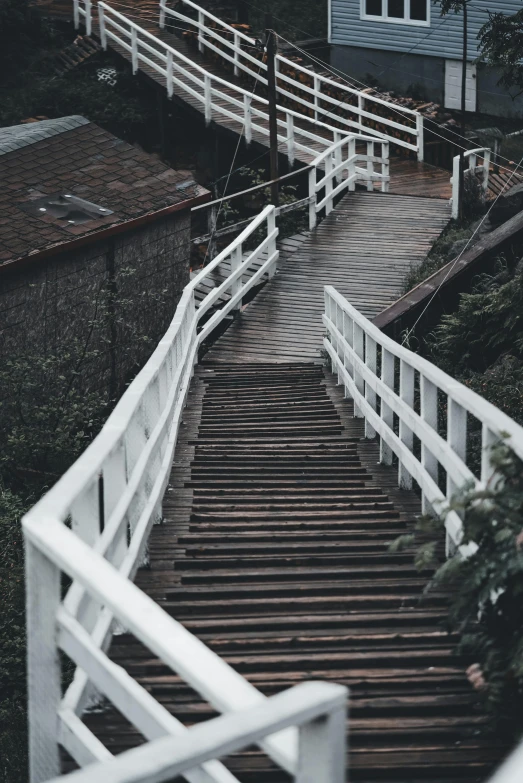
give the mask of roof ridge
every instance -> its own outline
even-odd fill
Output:
[[[89,124],[91,121],[80,115],[71,115],[64,117],[39,121],[32,123],[27,123],[0,128],[0,156],[16,150],[73,129],[82,125]]]

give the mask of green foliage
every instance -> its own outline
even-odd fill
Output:
[[[523,715],[521,708],[523,693],[523,464],[510,449],[510,441],[493,447],[491,458],[497,472],[485,490],[478,491],[468,486],[459,491],[445,511],[454,510],[463,517],[463,546],[474,542],[478,548],[474,554],[465,559],[458,553],[437,569],[426,591],[446,588],[450,594],[449,628],[460,635],[458,651],[472,662],[479,664],[487,683],[483,695],[492,719],[492,726],[514,739],[523,735]],[[417,550],[416,559],[419,566],[437,566],[435,542],[428,541]],[[440,519],[423,518],[417,526],[441,538],[445,513]],[[403,544],[396,541],[396,549]]]
[[[429,253],[422,263],[410,269],[404,283],[404,294],[409,291],[456,257],[460,251],[473,236],[475,224],[469,221],[462,226],[453,220],[434,243]]]
[[[25,636],[25,614],[23,576],[23,547],[20,523],[20,518],[25,509],[25,504],[15,495],[0,484],[0,550],[2,554],[0,561],[0,604],[2,608],[0,615],[0,782],[13,783],[27,779],[26,721]]]
[[[503,259],[498,259],[493,275],[482,275],[477,277],[471,293],[462,295],[457,310],[453,313],[444,315],[440,324],[427,340],[429,359],[490,401],[518,422],[523,424],[523,263],[519,262],[514,269]]]
[[[440,5],[440,11],[442,16],[451,13],[457,14],[462,12],[465,5],[468,5],[472,0],[434,0],[435,4]]]
[[[275,29],[282,35],[292,41],[320,38],[327,38],[327,20],[328,8],[326,0],[301,0],[298,14],[295,0],[266,0],[262,3],[258,0],[254,4],[249,1],[249,21],[255,31],[261,36],[265,29],[265,14],[272,13]]]
[[[489,20],[480,31],[479,36],[482,53],[482,58],[488,65],[500,68],[503,72],[499,83],[509,88],[515,87],[519,95],[523,89],[523,9],[511,15],[500,12],[489,12]]]
[[[97,79],[96,68],[112,63],[105,56],[99,55],[96,61],[85,67],[68,72],[61,76],[45,74],[41,77],[36,77],[15,87],[0,90],[0,125],[16,124],[27,117],[44,116],[51,118],[76,114],[80,114],[97,123],[116,135],[130,140],[136,137],[141,126],[145,125],[152,117],[152,111],[137,82],[125,71],[118,72],[118,82],[116,87],[111,87],[106,83]]]

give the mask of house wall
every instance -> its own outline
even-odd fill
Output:
[[[141,227],[47,259],[24,263],[16,267],[0,269],[0,358],[39,354],[49,356],[73,343],[85,347],[89,355],[96,354],[84,367],[82,372],[86,388],[106,390],[111,394],[116,394],[134,371],[144,363],[171,321],[182,290],[189,280],[190,230],[190,211],[183,211]]]
[[[430,2],[431,21],[430,27],[360,19],[361,0],[331,0],[331,44],[375,49],[379,41],[379,49],[396,52],[409,52],[414,46],[416,55],[428,55],[433,57],[458,60],[462,58],[462,14],[450,14],[441,18],[438,6]],[[477,36],[482,25],[488,21],[488,12],[493,10],[510,14],[522,9],[520,0],[474,0],[468,10],[469,25],[468,42],[469,58],[473,59],[478,56]]]
[[[445,60],[462,60],[462,14],[451,14],[441,18],[438,7],[430,1],[431,14],[430,27],[360,19],[361,0],[331,0],[331,64],[342,72],[367,84],[374,79],[384,88],[444,104],[445,74]],[[478,63],[477,78],[477,112],[507,117],[523,117],[523,97],[514,99],[498,84],[500,73]],[[521,9],[521,0],[496,0],[494,10],[492,0],[474,0],[469,9],[468,53],[470,62],[479,56],[477,34],[488,18],[488,9],[511,14]]]

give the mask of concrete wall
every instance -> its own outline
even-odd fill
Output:
[[[81,369],[86,388],[99,388],[114,394],[120,392],[124,383],[147,359],[171,320],[182,291],[189,279],[190,215],[189,211],[177,213],[150,224],[47,259],[27,262],[12,269],[0,269],[0,358],[40,354],[51,355],[72,345],[85,346],[91,360]]]

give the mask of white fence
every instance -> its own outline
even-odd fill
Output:
[[[310,77],[312,72],[279,56],[278,80],[289,87],[278,86],[278,93],[303,106],[302,112],[278,105],[278,142],[286,152],[291,166],[299,152],[314,158],[339,138],[355,132],[398,144],[416,152],[421,161],[423,154],[423,119],[421,115],[362,93],[320,76],[316,92],[298,79],[293,79],[281,71],[284,64],[288,64],[297,73],[302,71]],[[236,121],[242,125],[246,143],[251,143],[254,133],[269,138],[268,100],[211,73],[146,30],[134,21],[103,2],[98,2],[98,13],[100,38],[104,50],[110,41],[131,55],[133,74],[142,66],[150,67],[164,79],[168,95],[172,97],[175,87],[182,92],[189,102],[194,102],[204,112],[206,123]],[[197,22],[199,45],[216,51],[236,68],[247,72],[266,84],[266,65],[243,50],[253,39],[220,22],[234,36],[233,50],[223,51],[212,43],[218,38],[223,46],[231,42],[203,22]],[[75,25],[79,26],[81,17],[85,20],[86,28],[91,29],[91,0],[73,0]],[[376,115],[364,108],[368,101],[388,107],[391,112],[401,112],[398,121]],[[357,100],[357,105],[351,106],[327,95],[335,86],[345,91],[348,99]],[[349,110],[358,117],[354,120],[319,106],[322,101],[337,110]],[[390,134],[365,126],[364,117],[390,128]],[[396,137],[398,130],[412,135],[412,143]],[[200,18],[219,22],[216,18],[199,8]],[[168,14],[180,15],[162,5],[160,21]],[[290,92],[292,82],[292,90],[300,90],[305,97]],[[195,23],[187,17],[187,22]]]
[[[463,157],[468,159],[469,166],[464,172],[464,177],[476,176],[478,173],[482,173],[482,181],[481,186],[485,194],[488,190],[490,170],[491,152],[490,148],[477,148],[479,149],[467,150],[463,153]],[[453,175],[451,179],[452,189],[452,197],[451,202],[453,219],[458,219],[459,215],[460,185],[460,155],[454,157],[453,162]],[[479,167],[477,163],[478,157],[483,159],[483,163]]]
[[[507,445],[523,460],[523,428],[484,399],[421,357],[405,348],[386,336],[351,305],[330,285],[325,290],[325,314],[323,319],[327,334],[324,344],[340,383],[345,386],[347,396],[353,399],[355,416],[365,418],[365,437],[379,436],[381,449],[380,456],[382,463],[392,464],[394,454],[398,458],[399,486],[410,489],[414,479],[421,489],[424,511],[443,511],[442,507],[458,488],[470,481],[478,487],[486,485],[493,474],[490,446],[507,436]],[[467,428],[470,415],[481,428],[482,455],[480,476],[474,475],[467,462]],[[447,543],[448,552],[460,548],[463,555],[468,553],[461,545],[462,523],[456,512],[452,511],[446,517]],[[440,405],[446,412],[446,437],[440,434],[437,426],[442,424]],[[439,484],[439,465],[445,474],[446,489],[442,491]]]
[[[317,73],[281,55],[276,56],[276,85],[277,95],[300,105],[302,116],[313,117],[316,123],[321,119],[322,124],[337,123],[331,130],[340,130],[346,134],[355,131],[382,138],[417,153],[418,160],[423,160],[423,116],[417,112],[402,106],[391,103]],[[267,65],[256,57],[257,42],[238,29],[224,22],[190,0],[180,0],[192,16],[168,8],[166,0],[160,0],[160,28],[164,27],[167,19],[171,18],[186,25],[195,32],[200,53],[207,49],[232,65],[236,76],[244,74],[266,85]],[[368,125],[375,122],[387,129],[379,131]],[[388,116],[377,113],[378,107],[387,110]],[[408,139],[399,138],[398,131],[407,135]]]
[[[221,712],[251,707],[262,699],[257,691],[183,629],[130,582],[143,559],[151,526],[161,518],[161,502],[169,477],[177,434],[199,346],[228,312],[241,306],[242,298],[254,284],[274,274],[278,257],[274,208],[269,206],[185,288],[170,328],[147,363],[120,400],[97,438],[42,500],[24,517],[23,528],[27,546],[28,658],[31,782],[36,783],[58,774],[58,743],[62,744],[79,764],[108,760],[109,753],[78,718],[91,699],[93,682],[149,740],[184,729],[153,699],[104,656],[116,622],[131,630],[144,644],[183,677]],[[287,769],[294,769],[295,753],[294,741],[277,736],[266,741],[267,751]],[[194,290],[221,265],[230,265],[230,272],[222,284],[212,289],[196,309]],[[62,701],[60,694],[59,647],[79,665],[73,681]],[[264,237],[252,252],[245,254],[243,245],[264,225]],[[74,581],[63,602],[60,598],[60,573],[65,573]],[[228,293],[229,297],[224,306],[209,317],[209,309]],[[228,781],[232,778],[213,773],[204,780]]]
[[[97,764],[54,780],[75,783],[97,783],[108,780],[120,783],[159,783],[183,776],[189,780],[198,776],[194,767],[219,766],[213,760],[243,749],[254,743],[261,744],[265,738],[290,727],[298,727],[297,760],[292,774],[296,783],[345,783],[346,711],[347,689],[339,685],[309,682],[299,685],[273,697],[248,710],[242,710],[195,726],[184,733],[183,743],[177,742],[170,736],[154,740],[139,748],[123,753],[109,762]],[[222,768],[229,780],[236,780]]]

